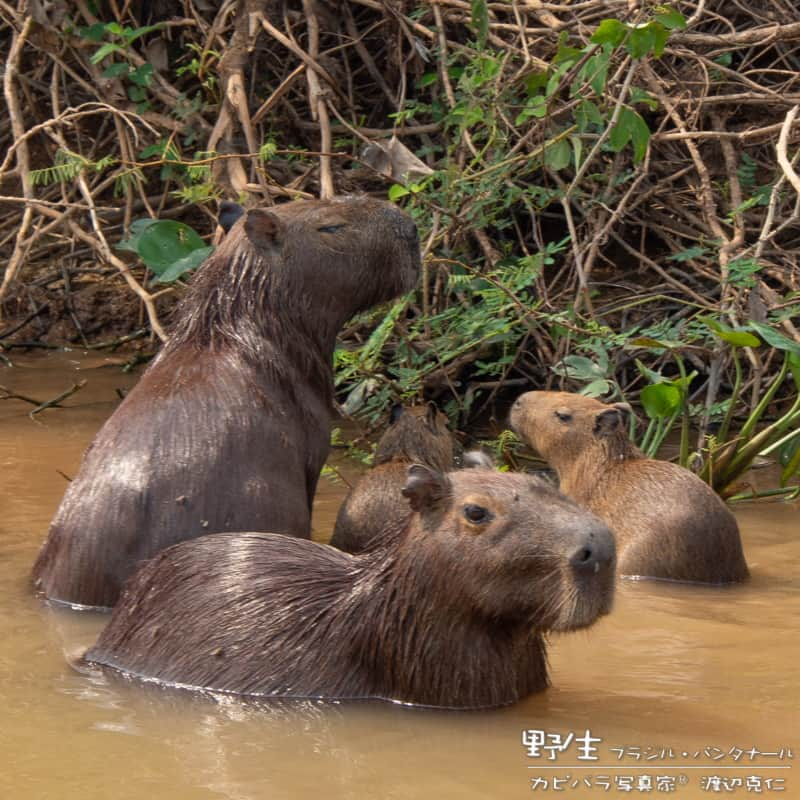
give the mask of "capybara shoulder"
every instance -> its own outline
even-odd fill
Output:
[[[709,486],[687,469],[671,463],[645,457],[628,438],[629,407],[626,403],[605,404],[592,398],[565,392],[533,391],[519,397],[511,410],[511,425],[522,438],[545,458],[558,473],[561,491],[605,520],[615,533],[618,551],[618,569],[621,574],[708,583],[728,583],[744,580],[748,574],[737,523],[731,511]]]
[[[211,533],[247,530],[269,530],[307,538],[310,532],[310,511],[318,477],[328,452],[332,390],[332,356],[338,329],[353,314],[411,289],[419,268],[419,249],[414,221],[391,204],[365,197],[349,197],[326,201],[305,201],[238,212],[228,204],[222,208],[222,224],[229,230],[218,250],[196,271],[188,294],[177,309],[175,326],[162,351],[94,439],[55,516],[34,569],[34,585],[51,599],[88,606],[113,606],[123,583],[139,563],[174,543]]]
[[[346,552],[357,553],[365,549],[385,520],[398,519],[407,513],[408,507],[400,492],[405,482],[407,467],[416,462],[442,472],[452,469],[454,460],[454,442],[444,414],[438,410],[434,402],[425,405],[405,408],[397,404],[392,410],[389,425],[377,445],[373,468],[362,477],[348,494],[339,510],[330,544]]]
[[[276,698],[380,699],[447,708],[479,708],[511,703],[548,685],[543,633],[584,628],[611,609],[614,579],[614,540],[604,523],[534,477],[477,469],[442,474],[421,465],[410,466],[402,492],[413,512],[384,526],[381,539],[362,555],[345,554],[332,547],[281,535],[248,533],[209,536],[174,545],[144,565],[129,581],[106,629],[84,658],[89,662],[173,685]]]

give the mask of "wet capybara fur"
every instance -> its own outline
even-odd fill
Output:
[[[421,406],[405,408],[399,405],[392,409],[389,426],[379,441],[375,452],[373,468],[360,479],[348,494],[339,510],[330,544],[346,552],[357,553],[365,549],[374,535],[379,531],[382,521],[400,518],[408,508],[401,493],[409,466],[415,463],[422,464],[440,472],[447,472],[454,467],[454,444],[452,435],[448,429],[446,416],[438,410],[434,402]]]
[[[34,568],[34,583],[48,598],[73,604],[107,607],[115,604],[122,584],[139,563],[172,544],[213,532],[266,530],[308,537],[314,490],[329,448],[329,420],[332,396],[332,356],[339,327],[354,314],[410,290],[416,281],[421,256],[414,221],[391,204],[364,197],[348,197],[327,201],[304,201],[245,212],[236,220],[217,251],[198,269],[188,294],[177,310],[175,327],[163,349],[87,449],[78,473],[68,488]]]
[[[737,523],[729,509],[708,485],[687,469],[671,463],[646,457],[628,438],[629,405],[622,403],[608,405],[591,398],[566,392],[533,391],[520,396],[511,408],[511,427],[557,471],[562,492],[606,521],[615,535],[618,553],[617,567],[621,574],[717,584],[744,580],[748,574]]]
[[[614,580],[614,540],[605,524],[535,477],[473,468],[442,475],[422,465],[411,465],[403,492],[414,511],[386,524],[378,541],[361,555],[347,554],[327,545],[274,534],[245,533],[209,536],[169,548],[152,559],[129,581],[105,631],[85,656],[85,661],[173,685],[276,698],[380,699],[447,708],[479,708],[511,703],[548,685],[543,632],[582,629],[610,610]]]

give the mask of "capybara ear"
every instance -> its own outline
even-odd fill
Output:
[[[217,221],[226,233],[228,233],[237,220],[246,212],[240,204],[229,201],[222,201],[219,205],[219,209]]]
[[[627,425],[630,419],[634,414],[633,410],[629,403],[625,402],[617,402],[612,404],[612,407],[618,410],[622,413],[622,417],[623,423]]]
[[[623,412],[619,409],[615,407],[610,407],[598,412],[595,416],[594,435],[600,437],[606,436],[610,435],[623,426]]]
[[[245,223],[245,230],[248,237],[254,245],[271,246],[277,244],[282,237],[283,225],[279,218],[273,213],[265,209],[253,209],[248,211]]]
[[[427,404],[425,419],[428,427],[432,433],[437,433],[437,426],[438,408],[434,402],[430,401]]]
[[[449,495],[450,484],[445,476],[426,466],[418,464],[413,464],[408,468],[406,482],[401,494],[409,499],[412,510],[419,512],[432,508],[444,498]]]
[[[390,425],[396,423],[400,418],[403,415],[404,411],[402,404],[397,403],[392,406],[390,412],[390,416],[389,421]]]
[[[464,469],[475,468],[495,469],[495,463],[492,457],[483,451],[479,450],[472,450],[464,452],[462,459],[462,464]]]

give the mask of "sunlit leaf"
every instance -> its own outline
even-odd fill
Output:
[[[681,393],[679,389],[670,383],[661,383],[648,385],[640,392],[640,401],[648,416],[652,419],[662,419],[671,417],[679,410],[681,402]]]

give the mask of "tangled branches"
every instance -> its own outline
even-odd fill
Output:
[[[597,377],[635,395],[644,380],[631,347],[648,350],[652,370],[669,370],[670,353],[679,346],[702,378],[692,389],[708,420],[731,373],[731,356],[694,318],[700,311],[736,328],[750,319],[775,325],[791,341],[800,341],[795,322],[800,286],[800,182],[796,170],[800,132],[800,26],[792,3],[712,0],[652,8],[621,0],[603,2],[350,0],[181,2],[179,18],[162,13],[163,2],[110,2],[101,19],[84,3],[0,2],[5,49],[6,155],[0,168],[0,242],[5,270],[0,293],[8,341],[85,339],[92,322],[78,314],[81,293],[136,298],[154,333],[164,338],[159,318],[180,286],[154,289],[145,270],[113,251],[136,216],[180,218],[212,237],[215,200],[244,198],[251,203],[355,191],[389,192],[417,215],[427,257],[421,289],[382,321],[372,315],[352,322],[339,355],[339,383],[352,408],[380,409],[391,399],[421,393],[443,397],[463,416],[485,407],[504,387],[579,378],[557,364],[579,352],[591,358]],[[747,347],[747,380],[754,405],[766,377],[780,368],[774,352]],[[139,326],[132,307],[120,332]]]

